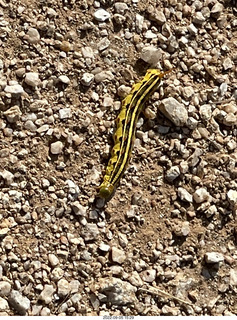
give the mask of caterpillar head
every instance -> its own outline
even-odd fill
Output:
[[[107,182],[108,183],[102,183],[102,184],[99,189],[99,195],[100,197],[105,199],[109,198],[112,194],[114,190],[114,186],[111,184]]]

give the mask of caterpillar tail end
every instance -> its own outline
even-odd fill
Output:
[[[99,196],[104,199],[105,199],[109,198],[112,194],[114,190],[114,186],[112,184],[108,183],[102,183],[99,189]]]

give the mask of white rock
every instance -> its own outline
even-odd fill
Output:
[[[237,191],[235,190],[230,189],[227,194],[227,198],[231,205],[236,205],[237,203]]]
[[[57,284],[58,292],[58,296],[61,298],[65,297],[70,291],[71,287],[70,289],[69,282],[65,279],[60,279]]]
[[[110,40],[107,38],[103,38],[103,39],[99,41],[98,46],[98,50],[101,51],[102,51],[108,48],[110,44]]]
[[[55,254],[49,254],[48,257],[49,261],[51,266],[54,267],[58,265],[59,264],[59,260]]]
[[[27,33],[26,39],[29,43],[33,44],[37,44],[40,40],[40,35],[37,29],[33,28],[29,28],[28,32]]]
[[[141,33],[143,29],[144,17],[139,14],[136,14],[135,20],[136,30],[138,33]]]
[[[71,109],[69,108],[62,108],[64,109],[60,109],[59,112],[59,117],[61,120],[70,118],[71,116]]]
[[[181,200],[187,202],[191,203],[193,202],[193,198],[191,194],[185,189],[181,187],[179,187],[178,190],[178,195]]]
[[[5,169],[2,171],[0,171],[0,176],[3,178],[5,182],[8,186],[13,182],[14,176],[11,172]]]
[[[116,2],[114,5],[116,13],[120,14],[124,14],[125,11],[128,10],[128,7],[126,3],[120,2]]]
[[[177,126],[182,126],[187,122],[188,118],[188,114],[187,110],[184,105],[180,104],[177,100],[172,97],[170,97],[162,100],[159,107],[160,111],[171,121]]]
[[[70,83],[70,79],[65,75],[61,75],[58,77],[59,81],[60,81],[65,84],[69,84]]]
[[[35,87],[39,85],[40,83],[39,77],[38,73],[32,72],[28,72],[27,74],[26,72],[25,79],[26,84],[32,87]]]
[[[19,120],[21,115],[22,115],[22,113],[19,107],[17,106],[18,105],[14,106],[10,108],[3,113],[6,117],[8,122],[10,123],[14,123],[18,121]]]
[[[210,201],[211,199],[211,197],[208,191],[204,188],[200,188],[196,190],[193,195],[193,198],[196,203],[201,203],[205,201]]]
[[[224,7],[221,3],[217,2],[216,2],[212,8],[211,10],[211,14],[215,16],[219,16],[222,12],[224,8]]]
[[[190,24],[187,29],[188,29],[189,33],[193,35],[196,35],[198,33],[198,29],[192,24]]]
[[[216,252],[207,252],[205,255],[205,259],[208,264],[217,263],[223,262],[224,260],[224,258],[223,254]]]
[[[4,89],[5,92],[8,93],[15,95],[21,95],[24,91],[24,90],[22,86],[18,84],[13,84],[15,85],[7,85]]]
[[[50,150],[52,154],[58,154],[62,153],[63,147],[63,143],[61,141],[57,141],[57,142],[52,143],[50,147]]]
[[[87,207],[82,206],[79,202],[80,201],[76,201],[72,203],[72,209],[75,214],[76,215],[77,215],[81,216],[86,217],[87,213]]]
[[[26,297],[23,296],[19,291],[13,290],[12,290],[8,300],[9,304],[18,312],[20,313],[18,314],[24,315],[26,314],[30,307],[30,300]]]
[[[207,104],[203,104],[205,105],[200,106],[199,112],[202,119],[205,120],[209,120],[211,118],[212,114],[212,110],[211,105]]]
[[[151,283],[152,282],[156,279],[156,270],[154,269],[147,269],[149,270],[145,270],[140,273],[140,275],[143,281]]]
[[[230,57],[226,57],[228,58],[224,59],[223,64],[223,68],[225,71],[232,68],[233,67],[233,63]]]
[[[11,288],[11,284],[9,282],[5,281],[0,281],[0,296],[8,296],[10,293]]]
[[[102,9],[97,9],[99,10],[95,11],[94,16],[95,19],[100,22],[103,22],[109,19],[111,15],[110,14],[110,13],[105,10],[101,8]]]
[[[193,22],[197,24],[201,24],[200,25],[204,23],[206,20],[202,13],[199,11],[194,13]]]
[[[109,71],[102,71],[96,74],[94,80],[95,78],[95,82],[98,83],[103,82],[105,80],[113,80],[114,78],[114,76],[112,72],[108,70]]]
[[[230,272],[230,285],[235,286],[237,286],[237,269],[235,268],[236,269],[231,269]]]
[[[93,58],[94,56],[94,52],[92,48],[87,46],[86,47],[82,47],[81,52],[82,50],[82,56],[85,58]]]
[[[53,298],[53,294],[55,291],[54,287],[52,286],[54,285],[47,285],[47,283],[44,287],[44,288],[39,297],[39,300],[41,300],[46,304],[48,304],[52,302]]]
[[[159,11],[157,10],[154,15],[153,19],[155,20],[157,24],[161,26],[162,25],[166,22],[166,18],[163,12],[161,11]]]
[[[93,82],[94,78],[94,75],[90,73],[84,73],[81,79],[81,83],[85,86],[91,86],[89,85]]]
[[[5,298],[0,297],[0,312],[2,312],[3,310],[3,312],[8,310],[9,308],[9,306],[7,300],[3,299]]]
[[[37,127],[36,126],[33,122],[32,120],[28,120],[24,123],[24,127],[27,131],[28,130],[32,132],[36,132],[37,131]]]
[[[85,241],[87,241],[96,240],[100,232],[96,224],[92,223],[88,223],[83,229],[81,233]]]
[[[99,245],[99,249],[104,252],[108,252],[110,250],[110,246],[104,243],[102,243]]]
[[[160,48],[156,48],[156,47],[149,45],[151,46],[146,46],[142,49],[141,54],[141,59],[151,65],[156,65],[160,60],[161,62],[162,54],[162,50]]]
[[[138,303],[138,301],[135,295],[137,288],[133,286],[128,282],[126,281],[122,281],[121,279],[113,277],[108,277],[110,278],[101,278],[100,281],[100,288],[99,290],[104,296],[100,298],[101,302],[109,303],[113,305],[125,305]]]
[[[112,261],[117,263],[121,264],[126,260],[126,256],[123,250],[121,250],[116,247],[112,247],[111,252],[111,257]]]

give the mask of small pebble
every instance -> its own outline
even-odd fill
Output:
[[[161,62],[162,54],[162,50],[153,46],[145,46],[142,50],[141,55],[141,59],[151,65],[156,65],[160,60]]]
[[[187,122],[188,118],[188,114],[187,110],[184,105],[180,104],[177,100],[172,97],[164,99],[163,99],[160,104],[159,108],[162,113],[177,126],[182,126]]]
[[[181,200],[187,202],[192,203],[193,201],[193,196],[185,189],[181,187],[179,187],[178,190],[178,195]]]
[[[63,143],[61,141],[57,141],[57,142],[51,144],[50,146],[50,150],[52,154],[58,154],[62,153],[63,147]]]
[[[111,17],[110,13],[105,10],[101,8],[102,9],[97,9],[99,10],[95,11],[94,16],[95,19],[100,22],[103,22],[107,20]]]
[[[123,250],[121,250],[116,247],[112,247],[111,250],[111,258],[113,262],[121,264],[126,260],[126,256]]]
[[[29,43],[33,44],[37,44],[40,40],[40,35],[37,29],[33,28],[29,28],[28,33],[27,31],[26,39]]]
[[[208,264],[210,264],[219,263],[224,261],[224,257],[221,253],[215,252],[207,252],[205,255],[205,259]]]
[[[25,79],[25,83],[30,86],[32,87],[36,87],[38,86],[40,82],[38,73],[32,72],[28,72],[27,74],[26,72]]]

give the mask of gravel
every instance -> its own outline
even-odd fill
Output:
[[[0,316],[142,316],[170,315],[175,316],[230,316],[236,314],[235,294],[237,281],[236,260],[237,169],[236,44],[236,1],[159,1],[84,1],[7,1],[0,2],[0,92]],[[132,86],[142,78],[149,67],[167,71],[159,87],[146,103],[138,120],[132,156],[123,177],[116,186],[114,194],[108,202],[98,198],[97,193],[111,150],[116,117],[121,107],[121,100],[128,95]],[[187,301],[182,304],[171,296]],[[172,296],[161,295],[156,288]]]

